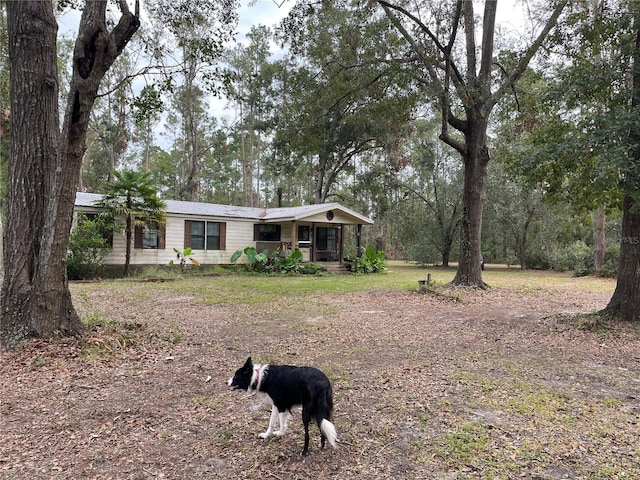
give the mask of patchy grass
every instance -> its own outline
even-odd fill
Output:
[[[435,287],[445,287],[455,277],[455,267],[424,267],[397,261],[390,261],[386,272],[368,275],[284,276],[274,276],[255,274],[228,274],[210,277],[193,275],[175,278],[175,282],[146,284],[130,280],[111,280],[100,283],[82,284],[81,298],[84,302],[88,291],[102,290],[105,283],[109,288],[120,293],[126,292],[134,298],[143,301],[152,295],[169,296],[179,295],[191,298],[193,302],[209,304],[232,303],[256,304],[271,303],[307,298],[314,295],[342,295],[362,291],[418,291],[418,280],[424,280],[429,273]],[[489,266],[483,273],[484,280],[494,289],[509,288],[525,294],[558,291],[612,292],[615,280],[596,277],[573,277],[569,272],[525,271],[498,266]],[[462,299],[465,295],[464,291],[454,293]]]
[[[454,269],[423,268],[391,262],[387,273],[378,275],[309,277],[270,277],[239,275],[182,278],[172,282],[111,281],[71,285],[76,307],[92,332],[83,340],[56,339],[28,342],[13,352],[0,352],[0,413],[3,427],[0,466],[3,478],[161,478],[414,479],[623,479],[640,477],[640,407],[639,325],[593,319],[590,313],[605,306],[615,282],[548,272],[527,272],[490,267],[484,272],[491,290],[458,289],[445,286],[454,276]],[[224,383],[250,354],[259,363],[310,364],[325,371],[333,383],[338,449],[318,450],[318,429],[313,425],[311,455],[301,459],[302,429],[299,412],[294,410],[289,432],[281,439],[260,440],[256,435],[267,427],[270,410],[244,392],[227,390]],[[417,294],[417,282],[430,271],[439,291],[459,298]]]

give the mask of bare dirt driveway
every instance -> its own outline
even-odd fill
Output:
[[[0,478],[9,479],[393,479],[537,478],[542,479],[640,478],[640,329],[638,325],[594,322],[593,317],[574,316],[605,307],[615,284],[610,280],[573,278],[569,275],[510,272],[505,280],[498,271],[489,291],[440,288],[438,296],[384,285],[340,293],[310,288],[299,294],[290,294],[301,283],[316,280],[271,278],[284,292],[254,301],[263,282],[216,277],[160,283],[108,282],[71,286],[78,311],[93,328],[83,340],[58,339],[29,342],[14,351],[0,351]],[[255,361],[317,366],[326,372],[333,382],[338,448],[318,449],[319,432],[313,425],[311,455],[300,457],[304,436],[298,411],[285,438],[264,440],[257,437],[267,426],[269,410],[241,392],[228,390],[224,382],[249,354]],[[417,286],[415,269],[400,273]],[[229,287],[236,296],[224,300]]]

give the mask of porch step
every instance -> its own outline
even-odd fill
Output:
[[[336,262],[322,262],[321,264],[323,265],[328,273],[335,274],[346,274],[350,273],[349,265],[344,263]]]

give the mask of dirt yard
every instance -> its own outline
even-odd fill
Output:
[[[0,351],[0,478],[5,479],[417,479],[526,478],[547,479],[640,478],[640,326],[616,323],[602,325],[587,317],[572,316],[605,307],[614,284],[603,279],[600,289],[577,289],[569,276],[565,283],[549,288],[504,287],[483,291],[445,289],[440,296],[382,289],[339,295],[312,295],[304,302],[287,297],[268,303],[206,303],[188,289],[167,284],[133,283],[73,284],[78,312],[92,325],[92,333],[83,340],[32,341],[15,351]],[[224,382],[250,353],[256,362],[313,365],[325,371],[333,382],[338,448],[318,449],[319,432],[313,425],[310,456],[300,457],[304,437],[299,412],[295,412],[287,436],[262,441],[257,435],[266,429],[270,410],[242,392],[228,390]],[[208,279],[210,290],[225,279]]]

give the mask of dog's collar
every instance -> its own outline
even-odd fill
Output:
[[[255,380],[251,386],[252,391],[253,390],[256,390],[258,387],[260,379],[260,367],[258,367],[254,369],[255,375]]]

